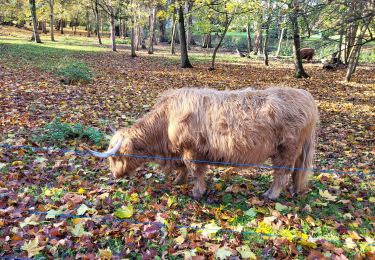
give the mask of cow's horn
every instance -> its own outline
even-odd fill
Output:
[[[95,151],[92,150],[85,147],[85,149],[93,155],[100,158],[107,158],[111,156],[115,155],[121,146],[122,142],[122,139],[120,138],[111,150],[108,151],[103,153]]]

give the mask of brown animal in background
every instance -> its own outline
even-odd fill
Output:
[[[301,52],[301,57],[302,59],[306,59],[308,61],[312,60],[315,52],[316,51],[312,48],[303,48],[299,51]]]
[[[250,88],[236,91],[220,91],[212,89],[202,89],[186,88],[169,91],[163,94],[152,110],[140,119],[131,128],[124,128],[117,131],[110,141],[109,150],[105,153],[90,151],[95,155],[103,158],[109,157],[110,170],[116,178],[131,174],[141,163],[153,159],[119,156],[114,154],[153,156],[181,158],[181,160],[160,161],[163,165],[179,171],[176,183],[186,182],[188,173],[194,177],[193,197],[199,199],[206,192],[205,173],[207,167],[206,163],[193,162],[196,160],[201,160],[249,164],[261,163],[270,157],[274,166],[282,166],[274,170],[274,179],[272,187],[263,195],[270,199],[276,199],[287,184],[291,173],[293,181],[292,193],[300,193],[306,188],[313,159],[316,126],[318,119],[318,110],[313,98],[310,93],[304,90],[283,87],[285,88],[269,88],[265,90],[255,90]],[[289,168],[299,168],[294,170]]]

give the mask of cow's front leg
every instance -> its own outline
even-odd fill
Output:
[[[274,200],[278,198],[282,190],[287,186],[289,179],[289,174],[287,174],[278,170],[276,170],[273,175],[274,175],[274,179],[272,185],[263,195],[264,197],[269,199]]]
[[[290,175],[294,166],[296,160],[297,150],[294,148],[297,146],[290,142],[289,146],[280,147],[279,152],[272,160],[273,164],[276,168],[273,173],[274,179],[272,185],[263,196],[266,198],[273,200],[278,198],[281,192],[288,184]]]

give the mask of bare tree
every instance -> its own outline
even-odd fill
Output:
[[[301,49],[300,38],[298,20],[298,0],[292,0],[292,2],[288,4],[288,6],[291,11],[290,15],[289,15],[293,32],[293,43],[294,41],[293,49],[294,55],[295,73],[295,77],[298,78],[306,78],[310,76],[305,72],[305,71],[303,67],[301,54],[300,49]]]
[[[55,41],[54,36],[54,0],[50,0],[48,1],[50,12],[50,33],[51,41]]]
[[[190,62],[188,56],[187,43],[186,38],[186,34],[184,20],[184,13],[182,5],[180,5],[179,8],[179,20],[180,38],[181,58],[181,67],[184,68],[191,68],[193,67]]]
[[[156,12],[156,7],[153,7],[151,13],[151,15],[149,17],[149,25],[150,23],[149,30],[149,41],[148,54],[153,54],[154,48],[153,49],[154,43],[155,26]]]
[[[248,55],[250,56],[251,54],[251,50],[252,52],[253,48],[251,40],[251,27],[249,22],[246,27],[247,39],[248,51]]]
[[[35,0],[29,0],[30,9],[31,13],[32,21],[32,27],[33,33],[32,38],[31,40],[36,42],[37,43],[42,43],[42,42],[39,35],[38,28],[38,24],[36,11],[36,7]]]

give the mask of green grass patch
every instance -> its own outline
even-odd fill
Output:
[[[86,63],[79,61],[74,61],[72,62],[62,66],[57,69],[56,74],[63,77],[63,81],[67,83],[80,82],[90,81],[92,78],[92,72],[89,66],[86,65]]]
[[[85,139],[97,145],[103,144],[105,137],[104,133],[100,132],[98,129],[91,127],[85,127],[79,123],[75,124],[71,124],[64,122],[62,122],[60,118],[55,118],[52,122],[47,124],[36,132],[33,139],[37,142],[47,143],[55,145],[69,140],[78,138],[81,139]]]
[[[9,66],[18,68],[33,67],[39,68],[43,71],[56,72],[58,68],[70,63],[74,64],[80,60],[76,56],[83,53],[96,53],[104,50],[102,47],[82,45],[83,41],[73,40],[65,40],[57,42],[46,42],[39,44],[27,41],[28,40],[14,38],[8,39],[0,38],[0,61]]]

